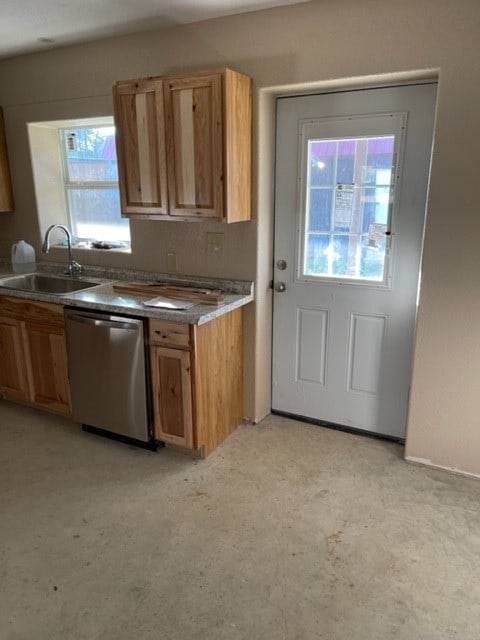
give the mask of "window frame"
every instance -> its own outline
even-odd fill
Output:
[[[393,201],[395,189],[395,178],[398,142],[394,133],[390,134],[350,136],[346,138],[342,136],[323,139],[310,138],[307,142],[306,150],[307,154],[305,188],[304,200],[305,205],[304,224],[302,277],[326,280],[337,280],[376,285],[381,285],[385,284],[388,255],[388,230],[391,226]],[[385,223],[376,223],[385,226],[383,270],[382,277],[366,277],[359,275],[343,275],[336,273],[330,273],[332,265],[328,266],[328,273],[317,273],[308,271],[308,247],[310,238],[326,238],[331,248],[335,239],[355,237],[358,243],[356,260],[358,269],[361,270],[361,253],[364,245],[363,241],[369,238],[369,231],[365,231],[364,226],[365,211],[364,206],[369,190],[377,191],[384,190],[387,197],[387,214]],[[373,182],[362,179],[357,182],[354,178],[355,164],[358,159],[357,153],[358,143],[368,143],[373,140],[392,138],[393,148],[389,170],[389,181],[384,183],[377,181]],[[359,199],[359,230],[355,232],[350,229],[346,230],[335,229],[335,202],[337,192],[343,188],[351,186],[353,199]],[[312,145],[317,142],[333,142],[335,146],[333,157],[333,173],[331,179],[324,184],[312,184],[311,175],[312,170],[311,155]],[[321,231],[309,229],[312,210],[310,204],[313,192],[327,191],[331,193],[331,199],[329,219],[329,229]],[[344,180],[338,181],[339,142],[352,142],[355,146],[352,174],[353,182]]]
[[[403,156],[407,112],[393,112],[371,113],[346,116],[331,116],[316,118],[303,118],[298,121],[298,173],[300,177],[297,183],[296,239],[295,254],[295,282],[299,283],[348,285],[356,287],[382,289],[388,290],[392,288],[393,280],[393,267],[395,260],[395,249],[396,221],[399,206],[398,195],[401,191]],[[339,275],[306,275],[304,258],[306,249],[307,196],[308,144],[310,139],[338,139],[380,137],[386,135],[395,137],[391,183],[388,223],[386,233],[384,280],[362,279]]]
[[[70,179],[69,162],[67,154],[67,136],[69,132],[81,129],[99,129],[109,127],[115,128],[115,124],[113,118],[108,123],[103,119],[97,122],[93,121],[86,123],[78,123],[68,126],[58,126],[57,130],[60,149],[60,161],[62,176],[62,186],[64,197],[66,215],[72,234],[74,244],[88,249],[92,248],[91,243],[97,241],[102,241],[98,238],[86,237],[78,236],[74,231],[78,225],[72,214],[70,206],[69,190],[90,190],[94,189],[117,190],[119,201],[120,197],[119,180],[113,181],[91,180],[79,181]],[[122,240],[122,246],[114,248],[122,251],[126,250],[131,251],[131,237],[129,221],[128,222],[128,230],[129,240]],[[115,153],[117,168],[118,174],[118,159]],[[119,210],[120,218],[122,220],[121,206]]]

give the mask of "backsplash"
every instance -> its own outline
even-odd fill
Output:
[[[251,295],[253,292],[253,283],[250,281],[205,277],[187,276],[177,276],[170,274],[157,272],[129,270],[110,267],[101,267],[84,265],[83,277],[87,277],[115,280],[135,281],[154,281],[163,282],[175,285],[216,288],[228,293],[243,295]],[[65,263],[39,262],[36,267],[40,271],[48,273],[62,273],[65,269]],[[10,262],[6,257],[4,263],[0,257],[0,266],[10,266]]]

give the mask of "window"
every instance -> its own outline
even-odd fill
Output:
[[[393,199],[393,176],[395,135],[358,138],[312,139],[308,141],[308,173],[306,191],[306,213],[305,246],[303,273],[311,277],[330,277],[381,282],[385,280],[388,230],[391,204]]]
[[[118,176],[115,143],[115,130],[113,123],[109,125],[103,123],[96,126],[90,123],[89,125],[58,129],[62,153],[65,200],[71,230],[77,244],[94,247],[100,243],[105,247],[129,248],[130,244],[130,231],[128,219],[122,219],[118,186]]]

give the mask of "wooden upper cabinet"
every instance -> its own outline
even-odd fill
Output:
[[[161,79],[147,79],[122,82],[117,82],[114,86],[114,108],[116,127],[116,140],[122,215],[127,216],[135,216],[162,217],[168,213],[165,146],[163,91]]]
[[[0,212],[12,212],[14,208],[13,192],[9,165],[3,113],[3,110],[0,106]]]
[[[159,169],[164,168],[168,187],[168,205],[162,201],[162,213],[167,213],[170,220],[212,220],[226,222],[249,220],[251,216],[252,82],[249,77],[228,69],[222,69],[217,71],[116,83],[114,90],[121,193],[124,215],[143,214],[147,217],[160,217],[146,207],[133,201],[134,189],[144,180],[151,185],[154,176],[160,175]],[[138,94],[150,91],[155,93],[155,116],[147,110],[156,124],[157,148],[166,150],[163,155],[164,161],[153,167],[150,158],[156,159],[157,155],[144,155],[143,163],[135,161],[138,154],[138,108],[136,102]],[[147,139],[153,147],[154,128],[149,126]],[[158,95],[163,86],[163,104]]]

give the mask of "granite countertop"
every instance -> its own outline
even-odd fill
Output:
[[[65,306],[174,321],[200,325],[253,301],[253,283],[249,281],[220,279],[216,278],[199,278],[191,276],[174,276],[169,274],[86,267],[85,272],[80,279],[96,282],[96,286],[73,293],[63,294],[42,293],[4,288],[0,286],[0,295],[34,300],[58,304]],[[219,306],[200,304],[196,304],[188,310],[177,310],[159,309],[143,306],[148,297],[114,291],[112,285],[117,282],[127,281],[157,281],[177,286],[188,286],[209,288],[221,291],[225,299],[225,303]],[[37,272],[61,275],[65,266],[52,263],[45,263],[37,265]],[[8,265],[0,265],[0,277],[15,275]],[[158,295],[153,293],[152,298]]]

